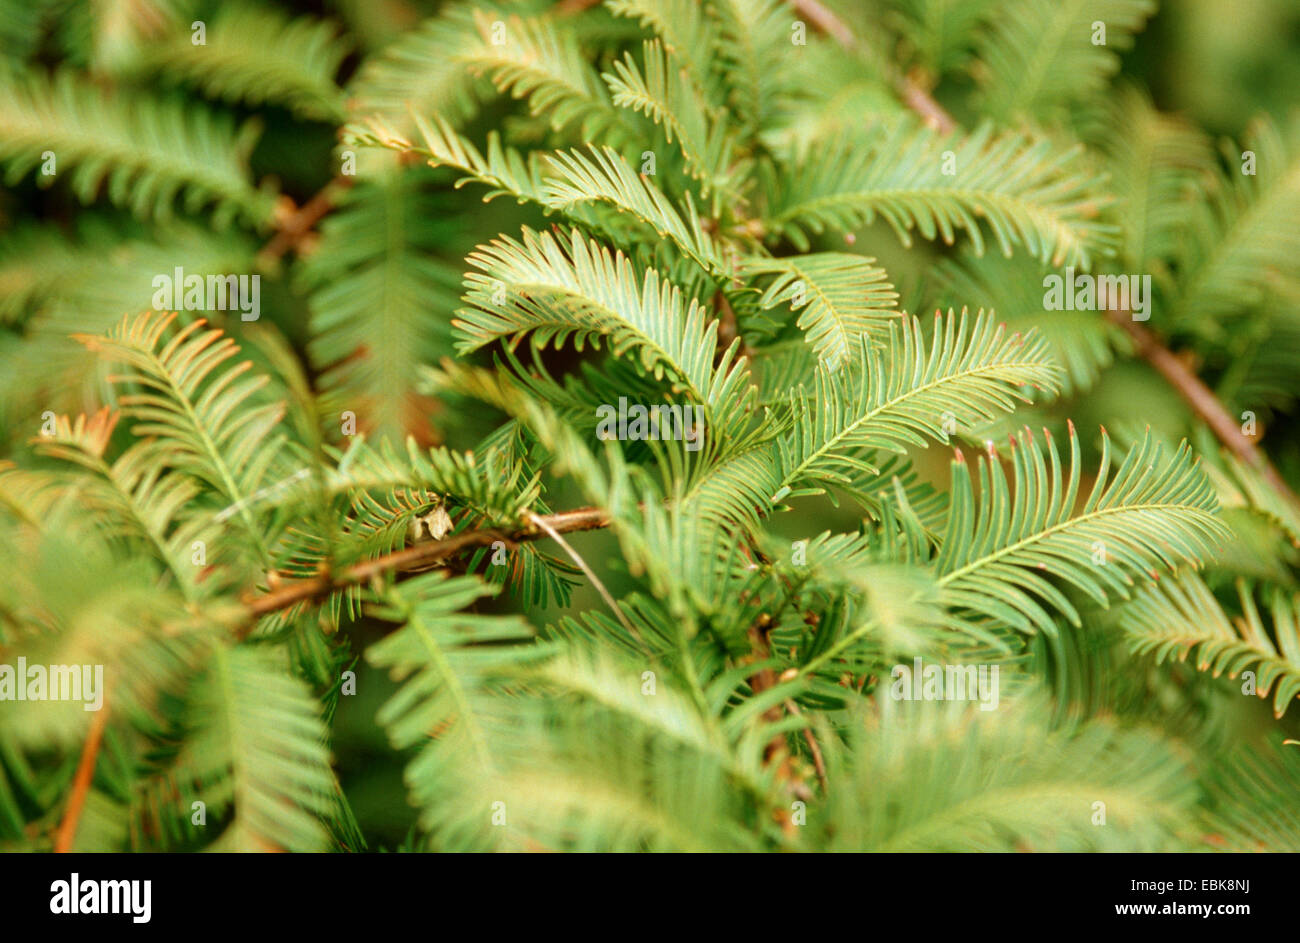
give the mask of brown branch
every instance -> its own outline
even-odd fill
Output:
[[[91,785],[108,713],[107,697],[92,718],[73,783],[67,807],[57,832],[53,849],[55,853],[66,853],[71,851],[81,813]]]
[[[807,787],[795,774],[790,750],[785,734],[777,733],[770,739],[764,750],[763,763],[774,768],[777,781],[783,784],[789,793],[801,799],[808,799],[811,795]],[[769,653],[768,633],[772,627],[772,619],[765,613],[748,629],[752,650],[751,661],[760,662],[766,659]],[[787,679],[784,675],[779,678],[772,668],[761,668],[749,677],[752,694],[756,697]],[[789,809],[773,809],[774,816],[787,836],[793,835],[796,827]],[[774,704],[764,712],[763,717],[770,723],[777,723],[783,718],[782,705]],[[785,704],[792,705],[792,701],[786,699]]]
[[[784,734],[775,734],[764,749],[764,759],[766,763],[778,762],[778,778],[788,781],[791,777],[788,746]],[[750,626],[749,635],[753,652],[752,661],[759,662],[765,660],[769,653],[767,634],[772,625],[770,617],[763,613],[756,625]],[[752,694],[756,696],[776,686],[778,679],[774,669],[765,666],[749,677]],[[773,723],[780,721],[783,715],[780,705],[774,704],[764,712],[764,718]]]
[[[1106,315],[1132,338],[1136,346],[1136,352],[1164,377],[1193,411],[1207,424],[1222,444],[1249,466],[1257,470],[1277,492],[1299,507],[1300,499],[1293,493],[1264,453],[1242,432],[1240,426],[1214,394],[1180,358],[1162,344],[1155,334],[1133,321],[1129,312],[1111,310]]]
[[[930,95],[923,87],[894,67],[886,66],[885,71],[892,74],[891,79],[897,93],[905,105],[922,117],[927,125],[942,133],[948,133],[956,129],[956,122]],[[852,30],[830,10],[817,0],[790,0],[797,13],[809,21],[815,28],[829,36],[842,47],[851,52],[860,51],[860,46]]]
[[[926,125],[940,133],[946,134],[956,130],[956,122],[946,111],[923,87],[907,76],[899,76],[895,82],[897,90],[904,103],[921,117]]]
[[[725,294],[720,290],[714,294],[713,302],[718,314],[718,328],[715,349],[715,361],[719,360],[735,339],[740,337],[738,320],[734,310]],[[741,354],[745,355],[751,350],[742,337]]]
[[[489,529],[469,531],[440,540],[423,542],[351,566],[336,574],[323,573],[315,577],[282,584],[270,592],[244,600],[250,619],[240,627],[240,635],[247,634],[256,618],[298,603],[322,597],[340,589],[365,582],[388,571],[408,571],[440,562],[466,550],[490,545],[499,540],[511,545],[548,536],[544,529],[532,524],[512,531]],[[604,528],[610,523],[609,515],[602,509],[592,507],[561,512],[537,518],[558,534]]]
[[[804,726],[802,733],[809,748],[818,780],[824,796],[828,793],[828,784],[827,773],[823,755],[815,735],[810,727]],[[796,702],[792,699],[786,699],[785,704],[788,711],[795,716],[803,716]]]
[[[337,176],[326,185],[301,207],[292,207],[292,200],[287,201],[290,208],[281,210],[277,213],[276,234],[258,254],[258,266],[264,269],[272,267],[288,250],[298,248],[313,228],[335,205],[340,196],[353,185],[353,178],[349,176]]]
[[[817,0],[792,0],[792,4],[798,14],[811,22],[817,29],[833,38],[836,42],[847,49],[852,49],[856,44],[856,38],[850,28],[831,11]]]
[[[554,9],[555,14],[561,16],[568,16],[580,13],[599,3],[601,0],[561,0],[556,5]]]

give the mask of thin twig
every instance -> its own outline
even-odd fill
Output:
[[[896,81],[896,87],[901,98],[908,107],[921,116],[926,125],[944,135],[956,129],[956,122],[936,100],[920,85],[907,76],[900,76]]]
[[[91,785],[108,713],[108,706],[106,695],[99,709],[92,717],[77,770],[75,774],[67,807],[57,832],[53,851],[58,854],[71,851],[80,817]]]
[[[1133,321],[1129,312],[1113,310],[1107,312],[1108,317],[1125,331],[1135,342],[1137,353],[1162,375],[1188,405],[1210,428],[1222,444],[1245,463],[1259,472],[1277,492],[1299,507],[1300,501],[1287,485],[1263,451],[1251,441],[1215,395],[1180,358],[1162,344],[1155,334]]]
[[[825,762],[817,740],[810,727],[805,726],[802,731],[812,756],[818,780],[824,796],[828,791],[828,783]],[[801,712],[796,702],[792,699],[786,699],[785,704],[788,711],[794,716],[801,717]]]
[[[769,741],[764,750],[763,764],[774,767],[777,780],[783,783],[790,792],[800,798],[808,798],[810,793],[806,785],[794,775],[789,747],[784,733],[776,733]],[[766,660],[769,653],[767,634],[772,627],[771,618],[764,614],[748,629],[755,663]],[[759,669],[748,678],[752,693],[755,698],[782,682],[770,666]],[[775,813],[785,835],[794,835],[795,826],[790,812],[779,808]],[[774,704],[764,712],[763,716],[769,723],[778,723],[782,718],[782,704]]]
[[[258,265],[262,268],[271,268],[289,249],[298,247],[317,223],[335,206],[340,195],[353,185],[353,177],[340,175],[331,180],[306,203],[284,214],[282,221],[277,223],[277,232],[258,255]]]
[[[602,582],[581,557],[561,535],[561,534],[542,517],[530,511],[525,515],[528,521],[541,529],[561,546],[568,555],[581,570],[604,600],[620,623],[639,644],[645,647],[644,639],[632,623],[627,619],[619,606]]]
[[[817,0],[793,0],[793,5],[797,12],[812,23],[816,28],[830,36],[838,43],[846,48],[852,48],[856,43],[856,38],[850,28],[839,19],[836,15]]]
[[[490,545],[499,540],[511,545],[551,535],[547,531],[535,525],[509,532],[495,529],[469,531],[440,540],[424,542],[353,565],[336,574],[323,573],[316,577],[285,583],[270,592],[244,600],[250,621],[242,627],[242,634],[247,634],[256,618],[301,602],[323,597],[337,590],[361,583],[388,571],[406,571],[441,561],[469,549]],[[562,533],[603,528],[609,524],[609,517],[603,509],[592,507],[557,513],[540,518],[551,532]]]
[[[555,6],[554,11],[556,15],[563,16],[573,15],[582,12],[599,3],[601,0],[561,0]]]
[[[888,73],[897,93],[906,106],[921,116],[927,125],[942,133],[948,133],[956,129],[956,123],[943,107],[936,102],[925,89],[894,67],[881,63],[882,68]],[[845,49],[853,53],[861,50],[858,40],[851,29],[830,10],[817,0],[791,0],[794,9],[820,31],[829,36]]]

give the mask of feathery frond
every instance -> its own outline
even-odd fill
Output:
[[[1253,593],[1242,580],[1236,586],[1242,615],[1230,616],[1198,575],[1188,572],[1173,580],[1163,580],[1137,596],[1122,608],[1121,623],[1135,652],[1154,654],[1158,662],[1193,657],[1196,669],[1235,678],[1248,669],[1254,672],[1254,689],[1262,700],[1274,691],[1273,712],[1280,719],[1300,692],[1300,597],[1276,589],[1267,595],[1272,634],[1266,627]]]
[[[964,313],[936,319],[935,338],[928,352],[918,320],[905,316],[892,325],[880,351],[860,341],[856,363],[837,372],[820,365],[811,395],[795,400],[795,429],[780,441],[782,493],[801,488],[860,487],[864,477],[876,474],[871,462],[873,450],[902,451],[909,445],[924,444],[927,437],[945,442],[959,425],[968,426],[1013,409],[1019,387],[1033,385],[1055,387],[1058,372],[1039,337],[1009,337],[991,316],[982,312],[973,318]]]
[[[400,37],[377,55],[368,58],[349,85],[350,111],[355,117],[381,116],[392,122],[396,133],[409,134],[415,131],[410,115],[438,114],[453,122],[460,123],[476,115],[481,104],[474,88],[474,77],[458,58],[460,53],[479,44],[479,37],[474,10],[501,10],[502,5],[492,2],[458,2],[445,5],[439,13]]]
[[[135,430],[137,435],[156,436],[165,444],[167,462],[196,479],[227,503],[224,509],[217,508],[215,518],[237,520],[261,563],[268,564],[271,559],[270,543],[255,518],[256,491],[283,469],[284,434],[275,432],[285,411],[282,402],[258,402],[257,395],[270,381],[266,376],[243,377],[252,364],[248,362],[217,370],[239,352],[238,346],[219,329],[205,330],[202,318],[173,331],[176,316],[146,312],[133,320],[125,316],[117,329],[102,337],[81,334],[77,339],[101,356],[127,365],[132,371],[116,379],[129,389],[119,398],[126,416],[138,420]]]
[[[702,231],[693,205],[688,194],[684,217],[662,192],[644,176],[635,175],[624,159],[612,149],[591,147],[587,153],[575,149],[550,156],[549,160],[559,179],[546,183],[545,202],[553,208],[569,213],[573,207],[593,203],[604,203],[632,216],[650,228],[661,238],[668,238],[686,256],[711,273],[723,273],[728,269],[709,236]]]
[[[642,369],[657,378],[670,377],[675,388],[688,392],[695,401],[733,414],[744,407],[740,398],[747,372],[743,360],[736,361],[733,349],[716,366],[717,324],[707,320],[704,308],[693,298],[687,303],[680,291],[649,268],[639,280],[631,262],[620,253],[614,255],[576,230],[563,242],[550,234],[524,230],[522,243],[505,237],[480,248],[467,259],[479,272],[466,275],[467,299],[472,307],[462,309],[454,323],[461,351],[471,351],[498,339],[516,341],[527,332],[535,345],[561,344],[571,338],[578,349],[606,338],[614,355],[635,349]]]
[[[326,221],[319,250],[297,271],[301,284],[312,291],[311,356],[322,373],[322,385],[340,410],[350,409],[374,431],[399,434],[419,430],[425,420],[412,393],[418,367],[451,352],[451,314],[457,305],[458,271],[434,253],[447,241],[448,225],[440,223],[440,201],[429,189],[428,173],[400,172],[352,188],[342,209]]]
[[[941,136],[909,119],[882,122],[835,140],[808,142],[789,167],[768,183],[769,204],[764,219],[770,235],[788,238],[800,251],[807,251],[810,236],[831,228],[852,230],[879,217],[890,224],[904,245],[911,245],[911,231],[952,245],[957,230],[964,230],[978,256],[984,251],[983,220],[1004,255],[1010,255],[1016,245],[1046,263],[1090,265],[1094,256],[1108,253],[1114,229],[1095,219],[1100,205],[1093,180],[1075,164],[1076,153],[1057,151],[1047,139],[1034,139],[1018,133],[998,133],[987,123],[971,133]]]
[[[1064,369],[1059,391],[1066,396],[1091,389],[1105,369],[1112,365],[1117,350],[1124,350],[1127,344],[1122,331],[1111,321],[1095,312],[1047,310],[1044,305],[1044,277],[1053,273],[1039,261],[1025,256],[976,258],[964,253],[955,258],[942,260],[935,267],[936,287],[932,302],[942,308],[965,304],[994,311],[1014,332],[1027,333],[1032,329],[1045,342],[1053,360]]]
[[[558,29],[554,21],[546,18],[523,19],[517,16],[495,21],[482,11],[475,11],[475,20],[479,33],[478,42],[456,56],[473,73],[487,76],[499,91],[527,101],[532,115],[546,115],[554,131],[573,125],[586,140],[618,129],[621,119],[596,73],[585,60],[575,35],[570,31]],[[504,42],[496,42],[493,35],[498,29]]]
[[[1300,693],[1300,506],[1295,499],[1300,209],[1296,125],[1259,120],[1216,161],[1203,127],[1237,135],[1244,115],[1284,109],[1286,18],[1264,11],[1208,44],[1216,18],[1169,9],[1144,43],[1197,56],[1121,57],[1154,10],[1154,0],[448,0],[340,0],[314,12],[270,0],[0,0],[0,472],[0,849],[24,851],[933,851],[1292,850],[1300,839],[1286,708]],[[1072,269],[1069,302],[1046,280]],[[1108,288],[1133,277],[1130,311]],[[1235,689],[1270,699],[1277,721]]]
[[[374,611],[377,617],[399,623],[402,627],[366,651],[368,660],[406,684],[381,708],[378,719],[398,749],[423,744],[407,769],[407,783],[425,829],[433,841],[453,847],[492,847],[491,807],[497,796],[505,758],[496,757],[498,739],[507,751],[520,734],[510,729],[525,720],[511,718],[506,700],[490,695],[491,676],[513,663],[537,657],[540,649],[526,643],[533,634],[519,618],[462,615],[457,610],[494,589],[472,578],[446,579],[442,573],[430,573],[388,592]]]
[[[1081,508],[1076,507],[1081,480],[1078,440],[1071,424],[1069,466],[1063,478],[1059,453],[1047,433],[1047,462],[1028,431],[1012,442],[1012,484],[993,450],[979,459],[979,493],[977,499],[969,466],[959,452],[953,464],[952,503],[935,569],[945,602],[1000,621],[1021,631],[1055,633],[1053,620],[1038,600],[1044,601],[1076,625],[1082,624],[1077,608],[1049,578],[1058,579],[1104,607],[1111,593],[1128,599],[1137,577],[1156,577],[1155,569],[1200,562],[1226,533],[1213,514],[1219,505],[1207,478],[1192,457],[1186,441],[1170,456],[1150,436],[1130,450],[1111,478],[1110,440],[1103,430],[1101,468]]]
[[[768,285],[759,304],[768,309],[787,302],[800,313],[797,325],[828,367],[835,369],[848,359],[862,337],[882,332],[898,315],[894,308],[898,295],[884,270],[874,266],[874,259],[842,253],[817,253],[776,259],[758,258],[745,261],[745,273],[777,275]]]
[[[205,674],[194,687],[187,705],[188,717],[195,730],[177,761],[180,772],[199,784],[200,793],[214,815],[230,814],[230,823],[210,847],[220,851],[326,851],[330,844],[322,818],[333,811],[338,788],[329,765],[327,731],[314,698],[302,682],[287,675],[273,657],[255,647],[214,649]]]
[[[1199,208],[1200,225],[1193,228],[1178,261],[1182,276],[1172,308],[1178,325],[1213,336],[1222,332],[1221,322],[1264,300],[1267,284],[1282,274],[1292,278],[1300,277],[1296,260],[1300,255],[1300,241],[1293,222],[1300,212],[1300,122],[1283,131],[1263,120],[1253,125],[1244,150],[1254,154],[1253,174],[1242,173],[1246,156],[1234,148],[1224,148],[1231,173]]]
[[[44,172],[41,181],[48,183],[69,172],[72,190],[84,204],[93,201],[103,187],[109,200],[142,217],[170,218],[178,195],[187,214],[212,206],[214,223],[222,227],[239,218],[261,227],[270,220],[274,196],[249,181],[248,159],[258,131],[251,121],[236,132],[231,121],[177,100],[108,98],[91,83],[66,70],[51,77],[0,70],[0,161],[7,166],[5,180],[11,185],[36,167],[54,167],[53,174]]]
[[[1178,850],[1185,847],[1192,829],[1192,792],[1186,779],[1183,758],[1149,732],[1117,730],[1113,724],[1097,720],[1074,732],[1051,732],[1035,719],[1030,703],[987,713],[960,704],[882,700],[880,712],[852,734],[858,760],[831,795],[827,818],[838,824],[831,848],[843,850],[903,851],[1068,851],[1125,849]],[[1095,827],[1094,820],[1098,803],[1104,803],[1106,828]],[[959,749],[961,763],[938,760]]]
[[[681,72],[675,70],[660,42],[656,40],[643,43],[642,65],[629,54],[613,64],[613,72],[603,76],[612,94],[614,104],[645,115],[663,128],[668,144],[679,146],[689,174],[701,182],[703,195],[708,196],[716,189],[724,190],[735,200],[736,179],[746,174],[748,167],[735,156],[735,142],[721,116]]]
[[[335,83],[341,63],[350,51],[348,42],[339,37],[336,24],[308,17],[291,17],[263,7],[240,2],[221,6],[217,15],[205,24],[203,44],[194,44],[189,22],[164,41],[152,44],[138,71],[156,70],[172,79],[199,86],[207,96],[230,102],[281,104],[307,119],[338,121],[344,114],[342,90]]]
[[[1049,115],[1064,102],[1097,91],[1120,67],[1116,51],[1129,48],[1136,33],[1155,10],[1155,0],[1065,0],[1047,4],[1031,0],[1011,0],[989,21],[977,51],[981,64],[986,70],[985,91],[989,113],[1002,120],[1027,115],[1038,119]]]

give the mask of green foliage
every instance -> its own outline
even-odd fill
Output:
[[[955,711],[952,705],[900,705],[882,700],[883,709],[867,721],[855,742],[858,764],[849,774],[851,784],[834,801],[834,823],[848,823],[831,846],[837,850],[1010,852],[1015,851],[1160,851],[1184,848],[1192,798],[1183,758],[1145,730],[1120,731],[1100,719],[1067,734],[1049,731],[1031,715],[1032,702],[1010,712]],[[935,763],[934,757],[961,752],[961,762]],[[875,798],[883,793],[898,799],[889,806]],[[1104,808],[1105,827],[1096,825],[1097,809]],[[1093,818],[1078,813],[1079,808],[1089,809]]]
[[[1275,686],[1274,713],[1280,718],[1300,691],[1300,638],[1296,598],[1274,588],[1267,611],[1271,614],[1272,638],[1248,587],[1240,580],[1237,586],[1242,615],[1231,619],[1204,582],[1191,573],[1166,581],[1139,597],[1124,613],[1123,625],[1136,651],[1153,653],[1158,660],[1177,658],[1185,660],[1194,653],[1197,669],[1235,678],[1250,668],[1256,692],[1264,699]]]
[[[936,319],[935,337],[928,352],[919,322],[908,316],[891,325],[881,350],[859,342],[859,362],[842,370],[819,366],[813,391],[799,391],[793,398],[795,428],[782,443],[781,485],[788,489],[815,484],[840,487],[859,494],[868,489],[879,470],[869,460],[875,449],[904,453],[909,445],[924,445],[927,437],[945,441],[959,426],[972,427],[1014,407],[1020,386],[1055,386],[1056,370],[1039,338],[1010,336],[984,312],[972,320],[964,313]]]
[[[1002,120],[1028,115],[1039,118],[1049,116],[1065,102],[1100,92],[1120,65],[1115,49],[1125,50],[1156,7],[1155,0],[1104,0],[1100,3],[1071,0],[1048,4],[1027,0],[1015,0],[988,14],[986,27],[977,53],[986,71],[982,77],[985,84],[986,106],[992,115]]]
[[[857,339],[883,327],[896,313],[892,309],[898,296],[886,279],[888,273],[871,265],[875,260],[843,253],[818,253],[777,259],[757,257],[747,269],[754,273],[770,273],[777,276],[767,287],[759,304],[766,310],[783,302],[800,311],[797,325],[821,357],[833,370],[849,357]]]
[[[409,173],[389,175],[357,186],[344,199],[343,206],[324,223],[320,252],[305,261],[298,272],[299,284],[311,294],[311,359],[321,373],[320,385],[337,403],[366,404],[374,428],[400,439],[401,433],[412,426],[412,392],[419,366],[451,353],[451,339],[445,323],[423,317],[428,305],[454,306],[460,275],[436,252],[456,236],[455,229],[444,220],[444,205],[423,176]],[[383,330],[375,333],[370,317],[374,311],[384,311]]]
[[[268,478],[284,468],[280,453],[284,438],[273,432],[284,412],[281,402],[258,403],[257,393],[268,384],[267,376],[242,377],[252,365],[250,360],[228,369],[220,366],[240,349],[218,329],[203,331],[204,321],[194,321],[180,331],[170,332],[173,316],[159,317],[148,311],[131,321],[125,318],[119,328],[104,338],[85,336],[78,338],[110,362],[126,363],[133,371],[115,379],[132,390],[119,398],[126,416],[140,420],[133,434],[159,442],[167,465],[199,483],[201,489],[227,505],[219,514],[239,522],[246,540],[261,564],[270,565],[270,543],[250,508],[256,492]]]
[[[1003,254],[1010,255],[1016,245],[1045,262],[1088,266],[1094,252],[1108,248],[1109,230],[1089,219],[1096,213],[1096,201],[1086,196],[1096,183],[1070,165],[1074,153],[1055,153],[1048,140],[1032,141],[1018,134],[995,135],[991,125],[983,125],[972,133],[943,138],[907,119],[889,126],[880,124],[839,140],[812,141],[769,186],[770,207],[765,221],[772,234],[786,237],[799,248],[807,249],[809,233],[818,235],[827,228],[852,229],[882,217],[908,246],[913,228],[926,238],[953,244],[956,230],[964,230],[979,255],[985,246],[979,220],[985,221]],[[955,173],[944,172],[945,154],[950,154]]]
[[[305,17],[290,19],[278,10],[238,3],[222,6],[217,16],[205,26],[204,44],[195,46],[189,23],[152,45],[139,68],[159,71],[176,81],[198,85],[208,96],[222,100],[282,105],[307,118],[334,121],[343,116],[342,94],[335,81],[341,63],[350,48],[336,37],[337,26]]]
[[[1218,184],[1210,200],[1198,207],[1205,222],[1191,231],[1200,237],[1187,240],[1184,257],[1180,259],[1180,271],[1187,273],[1181,287],[1175,316],[1192,330],[1217,333],[1223,330],[1221,323],[1242,306],[1260,305],[1267,297],[1267,288],[1260,273],[1293,271],[1297,245],[1294,227],[1290,223],[1300,209],[1300,124],[1284,132],[1264,119],[1250,129],[1242,151],[1225,148],[1229,168],[1238,169],[1248,151],[1264,171],[1251,175],[1236,173]]]
[[[194,728],[177,760],[174,775],[196,785],[196,791],[215,816],[230,812],[230,825],[216,839],[211,850],[263,850],[320,851],[330,846],[323,820],[335,810],[337,786],[329,763],[326,730],[316,700],[302,681],[287,674],[279,658],[256,647],[215,648],[204,675],[194,682],[189,694],[187,722]]]
[[[221,227],[237,217],[260,226],[269,221],[273,196],[254,187],[248,179],[247,161],[258,129],[249,122],[236,132],[232,121],[178,100],[108,98],[91,83],[66,70],[49,77],[38,72],[0,71],[0,160],[6,168],[5,182],[10,186],[46,162],[46,153],[71,172],[70,187],[84,204],[95,200],[102,186],[108,199],[140,216],[171,217],[179,193],[186,213],[213,206],[215,224]]]
[[[1110,480],[1110,443],[1103,430],[1101,467],[1081,508],[1076,509],[1080,480],[1078,445],[1071,426],[1071,456],[1064,480],[1059,457],[1049,435],[1046,462],[1026,434],[1013,447],[1014,490],[1009,488],[1001,463],[981,458],[979,499],[977,504],[969,468],[961,458],[955,464],[948,527],[936,567],[949,604],[970,609],[1023,631],[1054,631],[1053,621],[1030,597],[1042,596],[1078,626],[1081,619],[1076,609],[1046,576],[1052,576],[1104,606],[1110,593],[1126,594],[1135,574],[1150,574],[1204,558],[1227,531],[1212,516],[1218,504],[1207,479],[1195,466],[1185,442],[1166,461],[1161,446],[1149,438],[1129,452]]]
[[[407,771],[413,801],[422,809],[422,825],[434,840],[456,847],[482,847],[492,839],[491,797],[498,793],[494,740],[517,734],[511,729],[521,721],[512,717],[503,698],[490,696],[491,674],[515,662],[542,654],[535,648],[524,644],[533,634],[525,622],[516,618],[489,618],[457,613],[488,589],[472,579],[444,580],[444,573],[429,573],[398,588],[374,613],[402,627],[369,650],[369,661],[407,683],[380,711],[376,720],[387,728],[395,748],[421,747]]]
[[[264,0],[217,6],[181,0],[83,4],[0,2],[0,573],[0,848],[81,850],[1018,851],[1300,848],[1290,704],[1300,693],[1300,523],[1293,407],[1300,279],[1295,122],[1264,116],[1218,147],[1125,57],[1155,8],[1151,0],[844,0],[842,30],[781,0],[611,0],[598,7],[552,3],[332,4],[328,20]],[[1172,391],[1131,357],[1152,352],[1120,303],[1048,311],[1044,278],[1062,270],[1151,277],[1148,331],[1177,351],[1158,365],[1201,377]],[[103,715],[76,701],[6,697],[18,657],[30,665],[104,666]],[[255,321],[202,288],[229,274],[260,279]],[[160,280],[177,279],[174,311],[154,302]]]

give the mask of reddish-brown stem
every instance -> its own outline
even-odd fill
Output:
[[[555,6],[555,13],[562,16],[573,15],[584,11],[589,8],[598,4],[601,0],[562,0]]]
[[[897,90],[904,103],[921,117],[928,126],[941,133],[948,133],[956,129],[956,122],[923,88],[908,77],[902,76],[896,82]]]
[[[259,267],[268,268],[274,265],[289,249],[298,247],[317,223],[334,207],[340,195],[352,186],[353,178],[349,176],[338,176],[329,182],[306,203],[283,214],[283,218],[277,222],[277,232],[258,255]]]
[[[65,853],[71,851],[81,813],[92,782],[97,759],[107,719],[108,706],[106,696],[92,718],[77,770],[75,774],[69,799],[63,818],[57,831],[53,850],[57,853]]]
[[[807,787],[795,776],[789,747],[784,734],[775,734],[764,749],[764,763],[775,769],[777,779],[782,782],[791,793],[805,798],[808,794]],[[767,634],[772,627],[771,618],[764,613],[749,630],[753,661],[760,662],[768,657],[769,649]],[[782,682],[771,668],[761,668],[749,677],[752,694],[757,696]],[[777,809],[774,813],[785,835],[794,835],[795,826],[790,813],[783,809]],[[775,703],[765,711],[763,716],[770,723],[779,722],[783,716],[781,705]],[[787,705],[794,703],[787,699]]]
[[[1299,507],[1300,502],[1265,455],[1242,431],[1240,426],[1214,394],[1199,378],[1187,364],[1161,343],[1155,334],[1133,321],[1127,311],[1110,311],[1107,316],[1129,335],[1135,343],[1137,354],[1147,361],[1179,394],[1188,405],[1209,427],[1223,445],[1249,466],[1257,470],[1277,492]]]
[[[389,571],[407,571],[440,562],[466,550],[487,546],[498,540],[509,546],[547,536],[546,531],[534,524],[510,531],[487,529],[469,531],[440,540],[423,542],[351,566],[335,574],[327,574],[283,584],[270,592],[245,600],[250,622],[242,627],[243,633],[251,629],[251,620],[307,600],[319,598],[337,590],[365,582],[373,577]],[[577,509],[539,517],[553,532],[564,533],[604,528],[611,522],[605,510],[593,507]]]
[[[823,755],[815,735],[810,727],[803,727],[802,734],[808,746],[813,760],[816,773],[824,795],[828,792],[828,783],[826,766]],[[786,699],[785,704],[786,708],[792,715],[801,716],[801,712],[796,702],[792,699]]]
[[[923,88],[901,72],[896,70],[892,78],[896,92],[907,107],[921,116],[927,125],[942,133],[947,133],[956,129],[956,122]],[[793,7],[818,30],[829,36],[845,49],[852,51],[858,48],[858,42],[851,29],[830,10],[817,0],[791,0]]]

